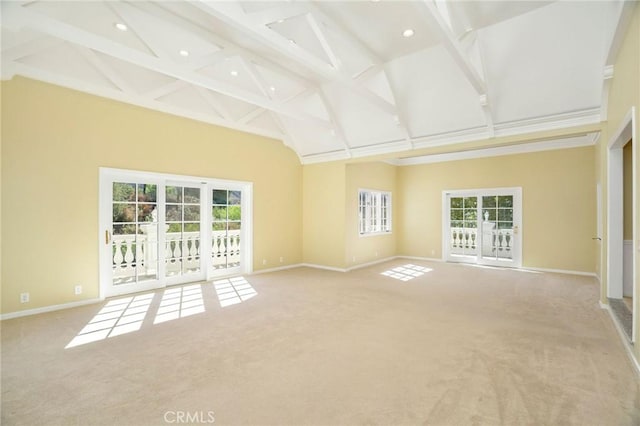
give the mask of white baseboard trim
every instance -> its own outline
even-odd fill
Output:
[[[427,261],[434,262],[439,262],[441,263],[446,262],[441,258],[432,258],[428,257],[410,256],[400,255],[395,257],[395,258],[399,258],[413,260]]]
[[[601,309],[608,311],[610,318],[614,325],[618,333],[624,347],[627,355],[630,359],[634,367],[636,373],[640,378],[640,364],[634,354],[633,349],[633,344],[629,340],[614,314],[609,305],[599,301],[599,305]]]
[[[250,274],[248,275],[254,275],[267,273],[280,271],[285,270],[298,268],[304,266],[305,266],[305,264],[299,263],[297,264],[293,264],[282,266],[254,271]]]
[[[71,308],[92,304],[99,303],[105,300],[101,298],[96,298],[94,299],[90,299],[62,304],[54,305],[31,309],[14,312],[9,313],[0,315],[0,320],[7,320],[27,316],[61,310]]]
[[[555,273],[564,274],[586,276],[592,277],[597,279],[598,277],[595,272],[590,272],[570,270],[556,269],[545,268],[529,267],[524,266],[519,269],[541,272]]]
[[[371,266],[393,260],[398,258],[398,256],[393,256],[381,259],[380,259],[373,261],[348,267],[345,271],[347,272]]]
[[[320,269],[332,271],[337,272],[347,272],[347,269],[334,267],[323,265],[308,263],[303,263],[298,265],[301,267],[307,267],[316,269]]]

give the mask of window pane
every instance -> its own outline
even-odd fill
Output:
[[[241,218],[241,206],[239,205],[232,205],[228,207],[228,219],[231,220],[240,220]]]
[[[452,197],[450,201],[451,201],[451,208],[462,208],[463,206],[463,199],[458,197],[454,198]]]
[[[212,200],[213,204],[214,204],[221,205],[219,204],[226,205],[227,203],[227,190],[213,190],[212,195]]]
[[[184,206],[184,220],[187,221],[199,221],[200,219],[200,206],[192,206],[186,205],[188,206]],[[186,199],[186,195],[185,193],[185,197]]]
[[[240,230],[241,228],[241,223],[239,222],[228,222],[228,228],[230,231],[233,230]]]
[[[495,221],[496,219],[497,212],[496,209],[485,209],[483,213],[483,220],[485,220],[486,216],[487,212],[488,214],[488,220],[491,221]]]
[[[172,186],[167,186],[166,189],[166,202],[169,203],[181,203],[182,201],[182,187]]]
[[[120,225],[113,225],[113,235],[134,235],[136,232],[136,225],[134,224],[122,224]]]
[[[212,210],[213,219],[218,221],[223,220],[227,220],[227,207],[221,206],[214,206]]]
[[[241,203],[241,191],[229,191],[228,196],[228,204],[231,205],[240,205]]]
[[[182,219],[182,206],[180,205],[167,205],[166,208],[166,221],[181,221]]]
[[[184,232],[199,232],[200,230],[200,223],[185,223],[184,226]]]
[[[156,194],[157,186],[154,184],[138,184],[138,202],[156,202],[157,195]]]
[[[498,196],[498,206],[501,207],[513,207],[513,196]]]
[[[513,219],[513,209],[498,209],[498,220],[501,221],[512,221]]]
[[[477,220],[477,210],[469,210],[465,209],[464,212],[464,219],[469,221],[473,220]]]
[[[135,196],[136,188],[135,184],[131,183],[125,183],[113,182],[113,201],[135,201]]]
[[[497,203],[497,197],[495,196],[484,196],[483,199],[482,203],[483,208],[487,208],[496,207]]]
[[[156,213],[154,213],[156,206],[155,204],[138,204],[138,222],[152,222],[157,221]]]
[[[167,226],[169,226],[167,230],[168,233],[173,233],[180,232],[182,231],[180,223],[172,223]]]
[[[136,222],[136,204],[113,204],[113,222]]]
[[[200,189],[198,188],[184,188],[184,202],[187,203],[199,203],[200,201]]]
[[[470,208],[468,209],[473,209],[477,208],[477,198],[475,197],[465,197],[464,200],[464,207],[465,209]]]
[[[476,228],[477,224],[477,222],[473,221],[469,221],[465,222],[465,228],[474,229]]]
[[[215,231],[225,231],[227,228],[227,222],[214,222],[212,225],[212,230]]]

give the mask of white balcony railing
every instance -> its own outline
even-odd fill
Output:
[[[157,275],[158,243],[155,237],[156,233],[149,232],[145,234],[113,235],[113,276],[114,282],[127,282],[135,276],[155,277]],[[165,276],[171,276],[190,271],[194,272],[200,269],[201,246],[200,232],[165,233],[164,254]],[[211,241],[211,254],[210,265],[215,269],[221,269],[239,265],[241,248],[240,230],[232,231],[213,231]]]
[[[483,257],[489,257],[507,259],[512,259],[513,237],[513,229],[494,229],[495,224],[487,222],[483,224],[482,252],[481,253]],[[464,255],[477,256],[479,240],[477,228],[450,228],[450,253],[456,255]]]

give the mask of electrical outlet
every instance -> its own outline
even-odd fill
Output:
[[[262,262],[263,265],[266,265],[267,264],[267,260],[265,259],[263,259]]]
[[[280,263],[283,263],[284,259],[281,255],[280,259]]]
[[[82,294],[82,286],[80,285],[76,285],[74,289],[75,295],[79,295]]]
[[[352,258],[352,262],[356,262],[356,256],[353,256]]]
[[[378,251],[375,251],[375,257],[378,257],[379,254]]]
[[[20,296],[20,303],[28,303],[30,299],[30,297],[29,293],[21,293]]]
[[[431,251],[431,255],[434,256],[435,255],[435,251],[433,248]]]

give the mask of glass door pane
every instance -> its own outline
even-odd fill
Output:
[[[476,196],[471,197],[450,197],[449,202],[449,250],[451,255],[464,256],[477,256],[478,251],[477,218],[477,209],[478,201]]]
[[[240,266],[241,258],[241,234],[242,212],[241,206],[242,196],[242,192],[238,190],[216,189],[212,189],[212,238],[211,265],[214,271],[219,270],[226,270]]]
[[[482,258],[488,260],[513,260],[514,233],[514,195],[492,195],[482,197]]]
[[[158,279],[158,242],[157,197],[157,185],[153,184],[130,182],[112,182],[112,221],[111,228],[112,282],[114,286]]]
[[[197,279],[201,271],[201,189],[196,187],[177,185],[166,185],[165,190],[165,241],[164,260],[166,277],[184,277],[185,281]]]

